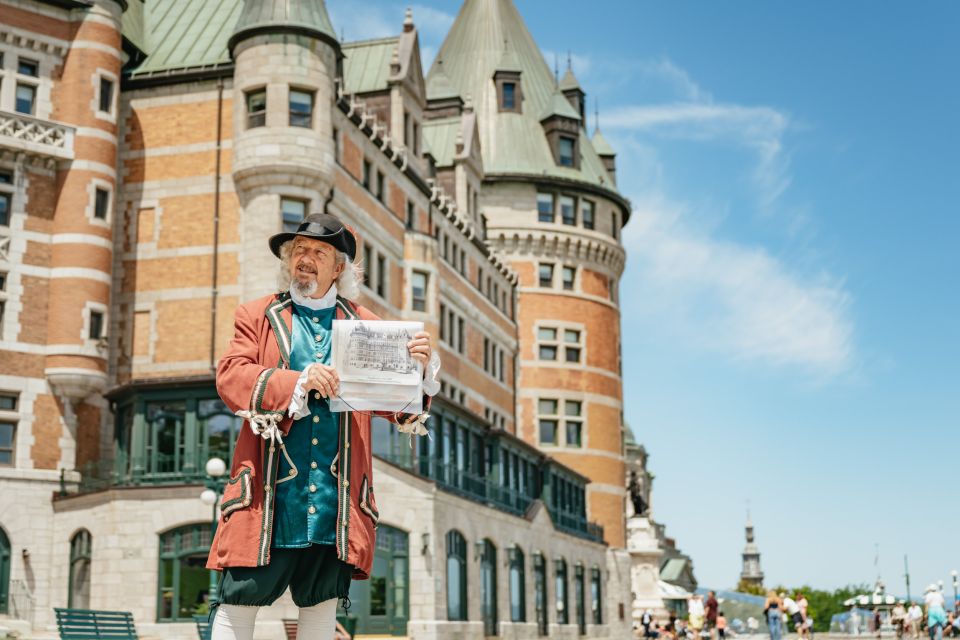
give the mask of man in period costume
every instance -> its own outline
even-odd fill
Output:
[[[340,379],[330,364],[333,319],[378,319],[372,312],[350,301],[358,295],[359,269],[355,266],[356,238],[333,214],[310,214],[294,233],[280,233],[268,239],[271,250],[281,261],[280,292],[242,305],[236,310],[234,339],[218,366],[216,382],[222,401],[247,420],[235,446],[230,476],[221,501],[221,516],[206,566],[223,572],[211,640],[251,640],[258,607],[271,605],[289,586],[294,603],[300,608],[298,631],[300,639],[332,639],[337,601],[347,599],[351,579],[367,579],[372,566],[378,517],[372,474],[370,413],[362,412],[331,413],[328,400],[337,394]],[[424,365],[424,412],[439,387],[435,377],[440,364],[426,332],[420,332],[407,344],[410,356]],[[406,432],[423,433],[426,414],[380,413]]]

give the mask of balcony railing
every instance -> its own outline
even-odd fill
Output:
[[[461,496],[519,516],[524,515],[535,497],[511,488],[502,486],[491,477],[480,476],[453,463],[444,463],[433,459],[415,460],[410,456],[378,455],[378,457],[421,476],[431,478],[443,489]],[[595,541],[603,541],[603,528],[599,525],[588,522],[581,516],[550,510],[557,529],[569,534]]]
[[[142,458],[138,457],[130,458],[125,452],[118,452],[115,460],[91,462],[81,466],[78,470],[81,477],[76,490],[80,493],[86,493],[119,487],[197,484],[202,484],[207,477],[202,463],[187,465],[182,457],[160,454]],[[61,496],[71,493],[63,473],[61,473]]]
[[[36,118],[23,114],[0,111],[0,147],[34,156],[48,159],[65,160],[73,159],[74,154],[73,148],[75,129],[59,123]]]

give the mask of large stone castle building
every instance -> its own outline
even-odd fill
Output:
[[[321,0],[0,0],[0,618],[0,625],[49,630],[55,607],[127,610],[145,637],[195,638],[191,617],[206,610],[211,575],[203,567],[211,536],[211,508],[199,500],[208,458],[228,458],[241,423],[216,396],[213,372],[232,335],[232,312],[239,303],[275,291],[278,268],[265,239],[314,211],[328,210],[344,218],[357,233],[366,274],[361,302],[383,317],[423,321],[440,348],[442,390],[431,409],[431,436],[411,444],[383,420],[375,422],[377,499],[381,516],[373,575],[350,592],[359,633],[434,638],[626,637],[630,626],[629,560],[623,553],[625,497],[618,284],[625,258],[619,231],[629,218],[629,204],[616,188],[614,151],[600,135],[586,133],[585,93],[570,70],[559,80],[551,71],[511,0],[465,0],[428,74],[422,67],[417,28],[409,10],[393,38],[341,43]],[[297,614],[287,597],[259,617],[265,637],[284,637],[281,621]]]

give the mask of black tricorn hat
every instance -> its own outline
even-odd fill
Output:
[[[273,254],[279,258],[281,245],[297,236],[302,236],[317,239],[329,244],[343,253],[352,261],[356,258],[356,237],[335,215],[323,213],[315,213],[306,216],[295,232],[284,232],[271,236],[269,240],[269,246]]]

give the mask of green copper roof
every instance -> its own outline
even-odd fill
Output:
[[[397,48],[399,41],[398,37],[356,42],[342,45],[344,56],[343,70],[344,76],[344,92],[349,93],[362,93],[387,89],[390,75],[390,65],[393,53]]]
[[[592,143],[596,153],[600,156],[615,156],[616,152],[602,135],[599,129],[597,127],[592,138]]]
[[[160,71],[209,66],[230,62],[227,41],[240,15],[242,4],[241,0],[148,0],[139,12],[129,12],[124,15],[123,34],[147,55],[146,61],[131,73],[134,77]]]
[[[456,135],[461,126],[460,116],[425,121],[422,131],[424,143],[426,148],[434,158],[438,167],[452,166],[456,148]]]
[[[615,187],[583,128],[580,137],[581,164],[579,169],[557,165],[540,121],[547,111],[561,108],[580,117],[564,98],[565,107],[553,102],[558,88],[551,70],[511,0],[465,0],[457,17],[439,51],[428,76],[428,84],[440,66],[456,92],[462,96],[471,95],[476,107],[484,169],[488,173],[513,173],[549,176],[587,182],[615,191]],[[514,59],[521,76],[522,113],[498,112],[496,88],[492,78],[502,65],[512,66]]]
[[[426,86],[427,98],[433,100],[447,99],[452,98],[459,97],[459,95],[450,82],[440,64],[431,74],[427,79]]]
[[[147,55],[146,60],[131,73],[133,77],[174,70],[199,68],[231,63],[228,43],[245,35],[275,28],[325,37],[336,40],[323,0],[132,0],[123,16],[122,28],[124,37]]]
[[[564,75],[561,79],[559,85],[560,91],[565,91],[573,89],[580,89],[582,90],[571,68],[568,67]]]
[[[547,108],[541,116],[540,121],[555,115],[573,119],[580,121],[580,116],[570,103],[568,99],[561,93],[557,92],[552,96]]]
[[[328,15],[323,0],[244,0],[243,10],[237,22],[230,40],[231,49],[239,40],[253,34],[272,30],[300,32],[315,37],[325,37],[337,43],[337,39]]]
[[[144,14],[145,10],[143,0],[133,0],[129,4],[127,10],[121,15],[121,25],[122,35],[131,43],[142,52],[146,52],[146,35],[144,31]]]
[[[680,579],[687,565],[687,560],[680,558],[673,558],[668,559],[660,571],[660,578],[667,582]]]
[[[518,72],[522,72],[522,68],[515,52],[512,47],[509,47],[508,43],[505,43],[502,55],[496,66],[496,70],[501,71]]]

